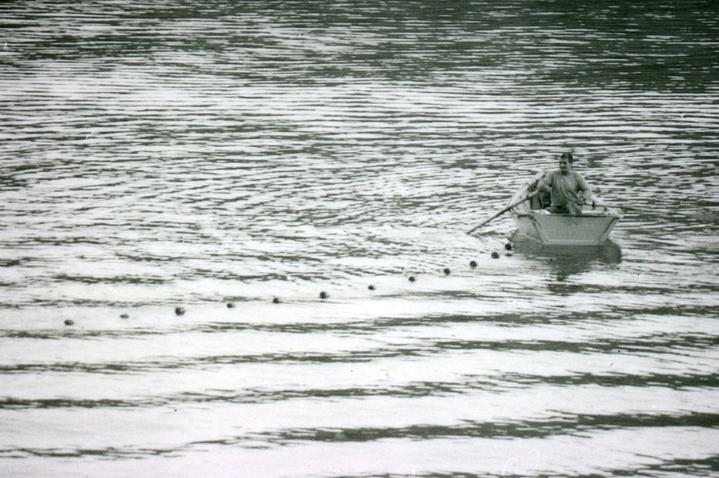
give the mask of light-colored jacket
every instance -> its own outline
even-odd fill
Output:
[[[571,170],[564,176],[558,169],[547,174],[539,181],[538,188],[541,190],[546,190],[551,191],[551,205],[554,207],[565,207],[569,205],[581,205],[590,200],[591,193],[587,184],[583,177],[578,172]]]

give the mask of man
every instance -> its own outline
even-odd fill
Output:
[[[551,194],[551,204],[548,210],[552,213],[577,215],[582,213],[582,206],[591,195],[588,187],[583,177],[571,168],[574,160],[572,154],[568,152],[561,153],[559,161],[559,169],[546,174],[543,178],[539,180],[538,189],[541,191],[549,191]]]

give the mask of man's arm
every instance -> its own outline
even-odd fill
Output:
[[[577,190],[582,192],[582,196],[585,204],[592,202],[592,194],[590,189],[587,183],[580,173],[576,173],[577,183]]]
[[[551,186],[553,182],[553,176],[555,176],[551,173],[548,173],[543,176],[539,180],[537,185],[537,189],[541,191],[551,192]]]

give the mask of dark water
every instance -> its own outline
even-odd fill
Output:
[[[719,146],[719,8],[715,2],[525,2],[278,2],[24,2],[0,5],[0,476],[707,476],[719,474],[718,162]],[[497,211],[535,171],[552,167],[563,150],[575,151],[579,169],[607,203],[626,209],[607,246],[579,250],[503,249],[515,225],[504,215],[471,236],[465,232]]]

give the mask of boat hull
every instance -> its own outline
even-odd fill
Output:
[[[569,215],[551,214],[545,211],[531,211],[523,213],[515,214],[514,217],[517,224],[517,238],[526,238],[544,245],[583,246],[601,245],[606,242],[614,226],[620,218],[619,214],[591,213],[576,215]]]
[[[517,224],[517,230],[515,235],[516,239],[529,239],[542,245],[551,246],[595,246],[604,244],[608,239],[615,225],[622,217],[620,210],[603,206],[595,207],[585,206],[585,211],[580,215],[555,214],[543,209],[534,209],[538,206],[528,201],[519,202],[528,195],[530,185],[540,179],[546,173],[540,172],[533,180],[519,189],[511,199],[510,204],[520,203],[512,209],[512,214]],[[591,203],[596,203],[596,198]]]

